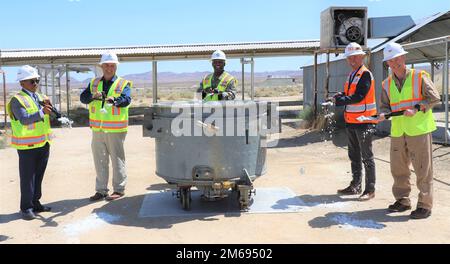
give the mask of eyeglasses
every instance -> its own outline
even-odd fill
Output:
[[[32,79],[28,81],[33,85],[36,84],[39,84],[40,80],[38,79]]]

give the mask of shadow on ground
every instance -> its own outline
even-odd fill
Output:
[[[362,211],[352,212],[332,212],[328,213],[324,216],[314,218],[307,223],[313,228],[327,228],[333,226],[342,226],[349,229],[356,228],[378,229],[382,229],[386,227],[385,223],[390,222],[405,222],[409,220],[409,215],[392,215],[384,208],[380,209],[375,209]]]
[[[40,227],[56,227],[59,225],[55,219],[59,217],[64,216],[86,205],[91,204],[87,197],[81,199],[63,200],[46,204],[44,205],[52,207],[51,212],[40,213],[36,214],[38,220],[41,220],[44,224]],[[21,214],[18,212],[13,214],[5,215],[0,215],[0,224],[8,223],[17,220],[21,220]],[[52,215],[48,217],[48,215]]]
[[[272,206],[275,209],[285,209],[291,206],[299,206],[304,208],[321,207],[338,207],[345,204],[343,203],[349,202],[358,201],[357,196],[350,196],[352,197],[346,196],[342,197],[335,194],[328,195],[319,195],[315,196],[311,195],[305,195],[284,199],[279,200],[276,205]]]
[[[21,219],[21,216],[19,212],[15,213],[2,215],[0,215],[0,224],[4,224],[17,220]]]
[[[302,201],[305,206],[311,207],[315,207],[315,206],[327,204],[328,205],[338,203],[347,202],[358,201],[358,196],[340,196],[336,194],[329,194],[325,195],[302,195],[297,197]]]
[[[129,226],[146,228],[147,229],[166,229],[170,228],[174,225],[181,223],[193,221],[216,221],[218,220],[217,216],[234,217],[240,217],[240,212],[226,213],[214,213],[197,215],[175,216],[150,217],[140,218],[139,213],[142,203],[146,195],[138,195],[136,196],[125,197],[115,201],[106,204],[99,208],[94,210],[93,213],[95,213],[102,219],[110,224],[115,225]],[[107,217],[112,216],[114,217]]]
[[[58,225],[56,219],[62,216],[64,216],[75,211],[76,210],[87,205],[92,204],[87,197],[86,198],[66,200],[63,200],[47,204],[46,205],[52,207],[51,216],[49,217],[45,217],[48,213],[38,215],[39,219],[45,223],[40,227],[57,227]]]
[[[146,190],[151,191],[160,191],[173,190],[175,191],[177,189],[176,184],[160,183],[156,184],[153,184],[146,188]]]
[[[0,242],[6,241],[7,240],[11,238],[9,236],[1,235],[0,236]]]

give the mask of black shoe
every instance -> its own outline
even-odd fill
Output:
[[[411,209],[411,206],[409,205],[404,205],[399,201],[401,200],[397,200],[394,204],[390,205],[389,204],[388,210],[391,212],[403,212]]]
[[[29,221],[32,220],[36,218],[36,216],[33,212],[33,209],[31,208],[27,209],[25,211],[21,211],[22,219]]]
[[[108,201],[112,201],[120,198],[124,196],[124,193],[118,192],[113,192],[111,195],[106,197],[107,202]]]
[[[367,201],[371,199],[375,198],[375,192],[373,191],[364,191],[362,195],[358,198],[360,202],[361,201]]]
[[[98,192],[97,191],[94,195],[89,198],[90,201],[98,201],[103,199],[108,196],[106,195],[108,194],[102,194]]]
[[[360,194],[362,190],[361,191],[361,187],[358,187],[350,185],[350,186],[346,187],[348,188],[338,190],[337,193],[341,195],[353,195]]]
[[[49,212],[51,211],[51,207],[45,206],[39,203],[36,204],[38,205],[34,206],[33,210],[35,213],[44,212]]]
[[[423,219],[428,218],[431,214],[431,210],[430,210],[423,208],[417,208],[417,209],[411,212],[410,217],[412,219]]]

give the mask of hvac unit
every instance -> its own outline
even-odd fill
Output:
[[[331,7],[321,12],[321,32],[320,45],[321,49],[345,48],[350,42],[355,42],[359,44],[364,48],[367,47],[367,36],[368,32],[367,28],[368,22],[367,11],[367,7]]]

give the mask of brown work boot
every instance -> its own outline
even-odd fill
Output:
[[[410,217],[412,219],[423,219],[428,218],[431,214],[431,210],[430,210],[423,208],[417,208],[417,209],[411,212]]]
[[[400,200],[397,200],[394,204],[390,205],[389,204],[388,210],[391,212],[403,212],[411,209],[411,207],[410,205],[406,205],[402,204]]]
[[[375,192],[373,191],[370,192],[364,191],[362,195],[358,198],[360,202],[361,201],[367,201],[374,198],[375,196]]]
[[[94,195],[89,198],[89,200],[95,202],[93,201],[98,201],[104,199],[107,195],[108,194],[103,194],[98,192],[97,191]]]
[[[107,202],[108,201],[112,201],[120,198],[124,196],[124,193],[117,192],[113,192],[112,194],[106,197]]]
[[[351,185],[346,188],[338,190],[337,193],[341,195],[353,195],[360,194],[361,192],[361,187],[353,186]]]

